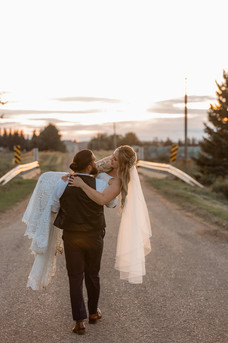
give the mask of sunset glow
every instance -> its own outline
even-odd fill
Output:
[[[56,1],[2,0],[1,5],[1,47],[0,62],[1,68],[0,93],[7,104],[0,106],[0,128],[23,129],[25,133],[31,135],[34,128],[38,131],[50,122],[54,123],[61,132],[64,139],[88,140],[99,132],[113,133],[113,122],[117,123],[116,128],[119,135],[133,130],[141,140],[149,140],[155,137],[183,138],[183,128],[185,77],[187,82],[189,117],[189,136],[199,138],[203,135],[203,123],[206,119],[210,103],[216,103],[216,81],[221,82],[223,69],[228,70],[228,47],[224,42],[227,23],[228,2],[224,0],[210,1],[199,0],[183,1],[179,0],[147,1],[134,1],[76,0]]]

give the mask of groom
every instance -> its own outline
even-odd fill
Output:
[[[103,206],[97,204],[88,198],[81,188],[68,186],[61,178],[56,186],[52,198],[52,212],[58,212],[55,220],[54,225],[63,230],[63,237],[67,271],[69,279],[71,303],[73,318],[76,322],[73,332],[80,334],[85,334],[85,324],[84,320],[87,318],[87,314],[83,297],[83,282],[84,276],[88,299],[89,323],[94,324],[101,318],[101,312],[98,307],[98,303],[100,291],[100,283],[99,276],[100,266],[103,248],[103,240],[105,233],[105,222]],[[91,150],[85,149],[80,151],[76,154],[70,167],[86,184],[102,193],[109,183],[93,177],[98,171],[96,167],[95,157]],[[108,207],[116,207],[117,198],[107,204]]]

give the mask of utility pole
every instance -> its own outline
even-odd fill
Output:
[[[113,145],[115,150],[117,145],[116,128],[116,124],[117,123],[113,122]]]
[[[187,153],[187,76],[185,79],[185,115],[184,126],[185,138],[184,155],[185,165],[185,169],[187,169],[187,156],[188,158]]]

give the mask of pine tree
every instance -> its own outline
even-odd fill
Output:
[[[122,140],[122,145],[140,145],[141,143],[137,136],[134,132],[130,132],[126,133]]]
[[[41,130],[40,134],[38,137],[38,148],[41,150],[49,150],[60,151],[65,152],[66,150],[65,144],[61,141],[61,135],[55,125],[54,125],[50,123],[42,130]]]
[[[2,146],[5,148],[9,147],[8,146],[8,134],[6,129],[4,127],[4,130],[2,138]]]
[[[226,177],[228,174],[228,73],[223,70],[223,75],[224,81],[220,84],[216,83],[218,89],[216,93],[218,103],[214,105],[210,105],[210,108],[208,112],[208,118],[209,124],[204,123],[204,131],[207,135],[207,137],[203,137],[203,140],[199,144],[202,150],[197,159],[194,159],[198,166],[200,171],[204,176],[205,180],[209,181],[214,179],[218,176]]]
[[[38,134],[37,136],[36,131],[34,128],[32,137],[30,143],[31,150],[33,148],[37,148],[38,146]]]

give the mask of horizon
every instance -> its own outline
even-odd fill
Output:
[[[71,122],[64,125],[64,121],[56,117],[59,112],[63,117],[69,116],[69,118],[75,115],[80,115],[80,111],[77,112],[72,110],[65,111],[60,109],[47,111],[38,109],[33,110],[10,109],[6,108],[0,112],[4,112],[4,117],[13,118],[17,115],[17,118],[20,122],[20,118],[26,116],[27,126],[22,125],[18,125],[18,122],[8,121],[1,120],[1,129],[16,129],[12,126],[15,124],[19,130],[23,130],[25,135],[31,137],[34,129],[37,133],[50,123],[54,124],[60,132],[63,140],[89,141],[100,133],[105,133],[109,135],[113,134],[113,125],[114,121],[105,122],[102,117],[109,115],[101,108],[107,102],[112,100],[110,99],[102,99],[100,102],[98,97],[90,100],[86,101],[90,103],[99,103],[95,109],[84,110],[83,117],[87,116],[87,122],[93,120],[92,116],[97,113],[102,113],[101,124],[93,123],[82,123],[74,124],[74,119],[71,119]],[[150,141],[155,139],[164,140],[168,138],[173,140],[184,139],[184,97],[180,98],[170,99],[153,103],[144,113],[144,120],[138,120],[126,121],[124,115],[121,121],[122,112],[119,112],[119,117],[115,123],[116,134],[124,135],[128,132],[134,132],[141,141]],[[207,121],[207,113],[210,103],[215,103],[217,98],[210,96],[188,96],[188,137],[191,138],[201,139],[204,133],[204,129],[203,122]],[[124,103],[117,99],[112,99],[116,103]],[[32,123],[36,121],[40,124],[35,126]],[[88,106],[85,100],[84,108]],[[82,96],[79,102],[83,102]]]

